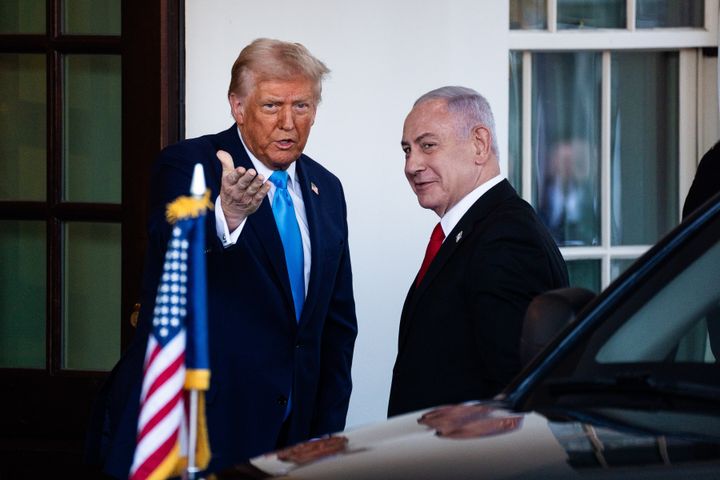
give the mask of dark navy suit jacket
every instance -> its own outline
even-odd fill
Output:
[[[568,276],[565,263],[552,237],[530,205],[520,198],[508,181],[504,180],[490,189],[473,204],[446,238],[421,283],[410,288],[401,315],[398,352],[393,372],[388,412],[389,416],[430,407],[492,397],[520,371],[519,344],[523,318],[528,305],[534,296],[547,290],[568,286]]]
[[[357,329],[353,294],[344,195],[339,179],[304,154],[296,162],[308,222],[311,247],[311,270],[302,317],[296,321],[282,244],[268,199],[248,218],[236,245],[224,249],[216,235],[214,213],[207,216],[206,254],[208,278],[209,344],[211,355],[211,384],[207,396],[207,420],[212,458],[209,470],[218,470],[275,448],[285,413],[288,396],[292,391],[292,411],[286,436],[289,444],[343,429],[351,391],[351,362]],[[151,183],[151,217],[149,223],[149,242],[139,324],[134,341],[115,368],[98,403],[95,424],[89,434],[90,458],[103,463],[106,472],[125,479],[133,459],[144,353],[152,318],[155,295],[171,226],[164,219],[165,205],[180,195],[188,194],[194,163],[202,163],[213,201],[219,193],[222,170],[215,153],[221,149],[231,153],[236,166],[253,167],[234,126],[226,131],[181,142],[163,149],[155,166]]]

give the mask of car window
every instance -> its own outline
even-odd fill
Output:
[[[605,342],[597,352],[594,360],[599,363],[681,362],[702,363],[716,363],[716,355],[720,350],[720,243],[716,243],[683,271],[673,278],[622,324]]]

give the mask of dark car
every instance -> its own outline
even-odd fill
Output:
[[[720,478],[720,302],[720,197],[717,197],[664,238],[597,297],[575,288],[550,292],[535,299],[527,314],[522,343],[526,357],[532,357],[523,372],[494,400],[431,409],[395,417],[388,421],[322,438],[253,459],[251,464],[226,473],[227,478],[253,471],[256,476],[284,476],[295,479],[410,479],[669,478],[700,479]],[[553,340],[535,356],[533,348],[546,338]]]

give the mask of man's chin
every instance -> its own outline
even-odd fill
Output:
[[[292,152],[287,151],[280,154],[273,155],[270,157],[263,160],[263,163],[270,168],[274,170],[284,170],[288,168],[292,163],[298,159],[301,153],[296,151]]]

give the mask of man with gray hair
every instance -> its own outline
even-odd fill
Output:
[[[401,317],[397,359],[394,367],[388,412],[389,416],[438,405],[492,397],[520,371],[519,345],[523,316],[531,298],[544,291],[567,286],[568,276],[564,261],[553,239],[530,205],[521,199],[507,180],[501,176],[493,116],[488,101],[470,88],[452,86],[437,89],[419,97],[405,121],[401,145],[405,155],[405,174],[422,207],[432,210],[441,218],[432,234],[423,262],[406,298]]]
[[[322,80],[330,70],[301,44],[259,38],[243,49],[232,68],[228,99],[234,121],[229,130],[180,142],[161,151],[151,179],[149,237],[140,314],[135,340],[114,370],[98,405],[94,460],[104,465],[104,472],[119,478],[128,478],[128,472],[153,471],[153,456],[141,454],[134,444],[145,433],[137,429],[145,349],[150,334],[156,293],[172,225],[165,220],[165,205],[180,195],[187,195],[195,163],[202,163],[215,212],[207,217],[205,256],[207,264],[208,336],[211,375],[206,410],[211,459],[208,471],[222,470],[264,452],[343,429],[351,391],[351,363],[357,330],[343,190],[338,178],[303,153],[321,97]]]

